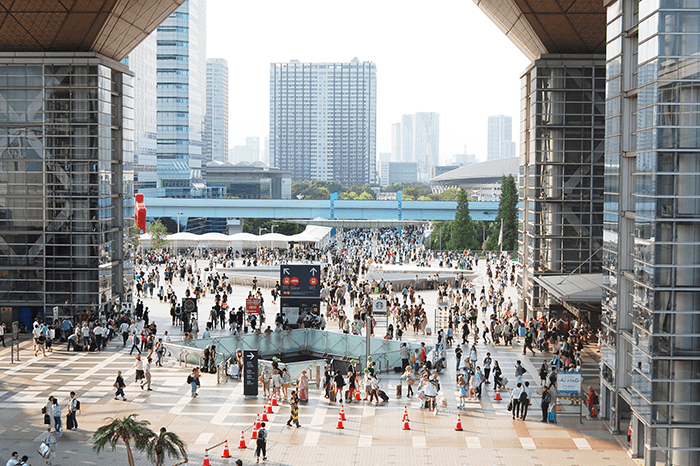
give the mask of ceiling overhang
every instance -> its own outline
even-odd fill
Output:
[[[605,52],[605,35],[606,21],[605,8],[602,0],[474,0],[479,7],[530,60],[535,60],[544,54],[601,54]]]
[[[186,0],[0,0],[0,50],[7,52],[96,52],[115,60],[120,61],[155,29],[162,22]]]

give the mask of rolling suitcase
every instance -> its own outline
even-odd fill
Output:
[[[335,402],[336,400],[336,390],[334,389],[332,389],[329,394],[329,397],[330,401]]]
[[[387,394],[384,391],[380,390],[378,392],[379,397],[381,398],[383,402],[388,402],[389,398]]]
[[[402,386],[401,384],[397,384],[396,387],[396,397],[399,398],[402,396]]]

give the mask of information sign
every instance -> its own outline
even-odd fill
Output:
[[[309,265],[305,264],[292,264],[288,265],[280,265],[281,296],[286,297],[320,297],[321,284],[320,275],[321,269],[320,265],[316,264]]]
[[[373,314],[376,315],[383,315],[387,314],[387,301],[384,299],[375,299],[373,302]]]
[[[581,372],[573,372],[559,371],[557,374],[557,394],[576,394],[580,393],[581,389],[582,381],[582,376]]]
[[[244,352],[243,376],[244,386],[244,396],[258,396],[258,350],[251,350],[245,349]]]
[[[257,298],[247,298],[246,301],[246,312],[248,313],[255,314],[259,314],[260,302],[261,301]]]

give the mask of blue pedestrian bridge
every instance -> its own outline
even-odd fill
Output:
[[[228,218],[305,219],[323,218],[328,219],[391,219],[436,221],[445,220],[454,220],[457,206],[457,201],[402,201],[400,206],[397,200],[335,200],[332,209],[330,200],[237,199],[149,198],[145,198],[148,220],[163,217],[177,218],[179,213],[181,218]],[[470,214],[473,221],[495,221],[499,202],[475,202],[469,202]]]

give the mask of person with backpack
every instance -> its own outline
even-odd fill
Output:
[[[595,417],[594,411],[595,407],[598,403],[598,396],[592,387],[588,385],[588,393],[586,403],[588,410],[588,414],[586,419],[591,420]]]
[[[520,419],[524,421],[526,418],[530,402],[531,389],[529,387],[529,382],[526,381],[520,395]]]
[[[266,452],[266,448],[267,432],[265,428],[266,425],[265,422],[261,422],[261,427],[258,431],[257,435],[256,444],[255,457],[256,455],[256,463],[259,463],[261,452],[263,457],[262,460],[267,460]]]
[[[522,365],[521,361],[517,359],[516,364],[515,371],[516,383],[522,384],[523,380],[523,376],[525,372],[527,372],[525,368]]]
[[[519,418],[520,413],[520,409],[521,395],[523,392],[522,383],[518,382],[515,389],[512,390],[510,404],[511,409],[512,419]]]
[[[112,387],[116,388],[116,391],[114,397],[116,401],[120,395],[121,396],[123,401],[126,401],[125,394],[123,390],[126,385],[125,384],[121,371],[118,371],[117,376],[115,382]]]
[[[80,410],[80,401],[76,397],[75,391],[70,391],[70,399],[68,405],[68,410],[66,422],[66,430],[77,430],[78,426],[76,415],[78,410]]]
[[[542,386],[545,386],[548,374],[547,360],[544,360],[542,364],[539,369],[538,374],[541,381]]]
[[[194,398],[198,396],[197,390],[200,385],[199,379],[200,375],[199,370],[196,366],[192,371],[192,372],[187,378],[187,382],[191,387],[191,397]]]

